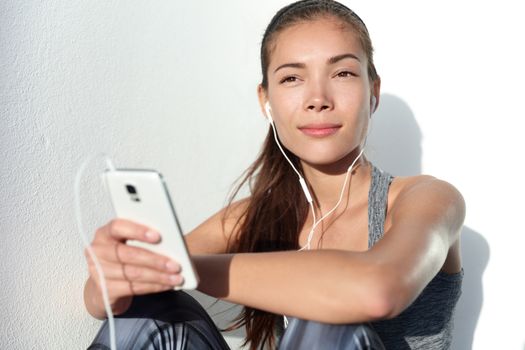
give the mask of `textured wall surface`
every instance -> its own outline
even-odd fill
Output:
[[[211,6],[197,17],[190,16],[197,8],[169,2],[153,5],[139,2],[29,1],[2,1],[1,6],[1,144],[2,160],[1,213],[2,305],[0,349],[84,349],[96,332],[99,322],[91,319],[83,309],[82,290],[86,272],[82,246],[74,218],[73,178],[84,157],[102,152],[109,153],[117,166],[156,168],[166,177],[185,229],[191,229],[223,205],[230,185],[248,164],[258,149],[265,123],[258,111],[254,92],[257,78],[257,35],[253,41],[253,47],[247,47],[238,29],[250,25],[244,18],[235,21]],[[88,233],[112,216],[97,179],[105,164],[99,160],[92,162],[82,183],[82,206]],[[204,28],[207,23],[234,33],[228,40],[223,40]],[[228,82],[235,66],[237,76],[249,68],[252,77]],[[227,61],[230,66],[220,69],[215,60]]]
[[[190,230],[223,205],[231,184],[255,156],[267,127],[260,113],[254,91],[259,80],[258,48],[266,22],[285,1],[256,2],[240,1],[217,2],[63,1],[1,1],[0,5],[0,177],[0,236],[1,284],[0,349],[85,349],[100,323],[90,318],[83,308],[82,291],[87,272],[74,216],[73,180],[79,164],[89,155],[106,152],[118,166],[156,168],[165,175],[185,230]],[[371,158],[395,174],[428,173],[450,181],[463,192],[469,208],[463,239],[465,289],[457,312],[454,349],[522,349],[525,343],[521,311],[525,309],[522,247],[525,242],[521,223],[523,188],[520,177],[525,169],[517,151],[525,149],[522,133],[522,87],[524,54],[518,33],[525,31],[516,2],[464,2],[445,5],[414,1],[404,3],[355,1],[350,4],[367,23],[376,47],[376,63],[383,80],[383,93],[369,142]],[[88,234],[112,216],[98,178],[104,162],[93,161],[82,182],[82,206]],[[505,332],[506,340],[492,336]],[[229,340],[237,345],[235,334]]]

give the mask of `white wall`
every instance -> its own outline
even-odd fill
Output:
[[[88,154],[108,152],[118,166],[156,168],[166,176],[184,227],[189,230],[223,205],[230,185],[255,156],[267,127],[259,113],[254,89],[260,78],[258,52],[264,26],[284,1],[251,2],[239,0],[224,2],[201,2],[17,1],[0,2],[0,53],[1,169],[0,206],[1,306],[0,349],[85,348],[100,324],[89,317],[82,307],[82,287],[87,273],[74,218],[72,184],[77,167]],[[369,153],[380,165],[398,175],[423,171],[447,180],[460,188],[469,206],[463,237],[465,283],[456,318],[454,349],[523,349],[525,345],[523,314],[525,289],[523,276],[525,235],[521,224],[524,166],[518,154],[525,146],[522,135],[522,84],[525,57],[521,35],[525,30],[518,1],[478,2],[357,1],[347,2],[366,21],[376,48],[376,63],[383,80],[382,104],[376,115]],[[111,215],[94,175],[104,164],[94,163],[84,182],[83,208],[90,231]]]

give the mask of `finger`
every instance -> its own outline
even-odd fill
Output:
[[[116,300],[120,298],[125,297],[136,295],[140,295],[160,292],[174,289],[174,286],[170,285],[164,285],[157,283],[143,283],[139,282],[117,281],[112,281],[107,284],[108,290],[108,296],[110,300]],[[97,288],[101,291],[101,286],[97,283]]]
[[[174,286],[170,285],[166,285],[155,283],[132,282],[125,284],[119,284],[119,288],[122,292],[126,291],[127,295],[142,295],[161,292],[174,289]]]
[[[147,267],[153,269],[170,273],[180,272],[181,268],[177,262],[165,256],[153,252],[147,249],[142,248],[119,243],[111,244],[103,243],[105,244],[93,244],[92,247],[95,254],[100,260],[104,260],[110,262],[116,262],[122,264],[127,264]]]
[[[116,249],[117,258],[124,264],[138,265],[147,267],[161,271],[174,272],[180,272],[181,268],[180,264],[174,260],[166,256],[156,253],[144,248],[128,245],[119,245]]]
[[[160,234],[154,230],[146,226],[124,219],[114,219],[104,226],[97,230],[96,239],[103,240],[111,240],[124,241],[129,239],[152,243],[158,243],[160,240]]]
[[[183,278],[179,273],[166,273],[151,269],[132,265],[124,265],[105,262],[102,266],[106,280],[107,281],[126,281],[136,283],[148,283],[168,285],[173,287],[182,284]],[[98,273],[94,267],[90,266],[90,273],[94,279],[99,279]]]
[[[125,279],[132,283],[147,283],[169,285],[173,287],[181,285],[183,281],[182,275],[178,273],[171,274],[159,272],[155,270],[150,269],[131,265],[122,265],[122,273]]]
[[[174,285],[165,285],[152,283],[148,283],[132,282],[129,288],[133,291],[133,295],[141,295],[160,292],[174,289]]]

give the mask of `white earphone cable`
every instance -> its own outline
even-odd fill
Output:
[[[348,169],[346,173],[339,199],[335,206],[317,221],[315,221],[315,214],[314,217],[314,222],[310,231],[309,234],[306,245],[299,250],[305,249],[310,250],[311,248],[310,244],[314,234],[316,227],[325,219],[335,211],[342,201],[349,176],[351,176],[351,172],[355,164],[364,152],[364,147]]]
[[[273,122],[273,119],[270,119],[270,124],[272,128],[275,141],[278,146],[278,147],[283,155],[291,166],[300,179],[303,179],[302,175],[299,172],[295,167],[289,158],[286,154],[279,142],[275,126]]]
[[[74,186],[75,210],[77,225],[83,244],[94,263],[96,269],[101,283],[103,301],[107,316],[109,326],[110,346],[111,350],[116,350],[115,330],[113,313],[109,301],[108,291],[107,289],[105,275],[97,257],[92,248],[86,236],[82,221],[80,201],[80,183],[84,172],[89,163],[95,159],[101,157],[105,158],[109,170],[114,170],[114,167],[109,157],[103,153],[88,157],[84,160],[79,167],[75,176]]]
[[[309,191],[305,180],[293,164],[284,151],[278,139],[276,128],[274,124],[270,109],[269,102],[266,102],[265,108],[269,122],[273,131],[274,138],[277,145],[281,152],[298,176],[300,184],[306,196],[312,212],[313,219],[313,223],[309,233],[306,245],[300,248],[298,251],[309,250],[311,249],[311,241],[315,232],[316,227],[325,219],[335,211],[342,201],[347,182],[355,164],[363,154],[365,149],[366,144],[371,128],[368,128],[366,137],[361,150],[348,169],[346,173],[339,199],[335,206],[317,221],[315,211],[313,204],[313,200]],[[287,317],[283,314],[284,328],[286,329],[289,322]],[[375,97],[373,96],[371,108],[375,107]]]
[[[325,219],[335,211],[340,204],[344,195],[344,190],[345,190],[349,175],[351,172],[356,162],[357,162],[364,152],[364,145],[363,147],[358,155],[354,160],[350,166],[347,171],[338,202],[335,206],[322,217],[317,221],[316,218],[315,209],[313,205],[313,201],[307,187],[306,182],[284,151],[278,139],[276,130],[270,110],[268,104],[266,109],[271,127],[273,131],[274,138],[277,145],[283,155],[296,173],[299,177],[300,184],[304,191],[310,206],[312,213],[313,219],[313,223],[309,233],[306,245],[299,249],[299,251],[311,249],[311,241],[313,237],[316,227]],[[365,141],[366,146],[366,140],[368,136],[368,132]]]

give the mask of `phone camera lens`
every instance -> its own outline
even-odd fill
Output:
[[[133,195],[137,194],[136,188],[132,185],[127,184],[126,187],[126,188],[128,192],[128,193]]]
[[[137,192],[136,187],[130,184],[126,184],[125,186],[127,191],[130,196],[130,199],[135,202],[139,202],[141,201]]]

